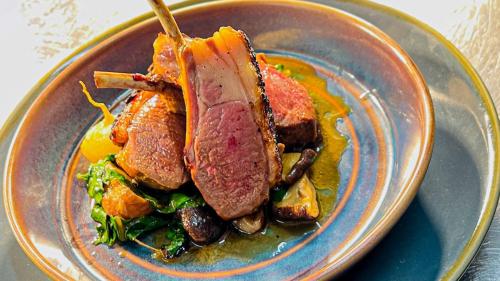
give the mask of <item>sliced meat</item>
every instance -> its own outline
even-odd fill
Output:
[[[309,95],[306,88],[296,81],[280,72],[273,66],[267,64],[263,54],[259,54],[258,59],[260,68],[266,87],[266,92],[274,115],[278,136],[278,141],[288,146],[301,146],[305,144],[314,142],[318,136],[318,125],[312,99]]]
[[[149,99],[155,95],[155,92],[143,91],[135,92],[127,99],[125,108],[123,110],[115,121],[112,128],[110,138],[116,145],[121,146],[125,145],[128,140],[128,134],[127,130],[132,120],[135,115],[140,109]]]
[[[183,49],[181,55],[181,72],[183,93],[187,108],[187,122],[185,154],[185,160],[193,180],[208,204],[226,221],[252,213],[269,198],[269,189],[281,179],[281,162],[275,137],[274,123],[253,51],[245,34],[228,27],[223,27],[209,39],[192,39]]]
[[[177,83],[179,75],[179,69],[173,49],[175,44],[171,38],[163,33],[159,33],[153,44],[154,51],[152,61],[153,61],[152,73],[147,76],[137,74],[134,76],[134,80],[143,80],[147,78],[151,79],[151,83],[155,82],[161,84],[165,84],[164,89],[168,92],[173,83]],[[127,105],[116,120],[112,128],[111,139],[116,145],[122,146],[127,142],[128,138],[127,130],[134,116],[139,110],[150,98],[156,94],[155,92],[145,91],[136,91],[126,101]],[[96,84],[99,82],[96,79]]]
[[[156,74],[161,75],[165,80],[170,81],[177,81],[179,76],[179,69],[175,55],[174,48],[175,44],[172,38],[163,33],[159,33],[156,39],[153,44],[154,51],[153,58],[153,67],[152,72]]]
[[[156,93],[142,105],[133,117],[127,129],[128,139],[123,148],[116,157],[117,164],[130,176],[154,188],[170,190],[178,187],[190,179],[183,163],[183,152],[185,133],[185,108],[180,91],[172,89],[170,93]]]
[[[273,65],[268,65],[263,54],[259,54],[257,58],[262,76],[265,83],[265,90],[269,100],[273,113],[278,135],[278,141],[288,146],[301,146],[308,143],[313,143],[318,136],[318,125],[312,100],[308,94],[306,88],[292,78],[288,77],[280,72]],[[177,81],[179,73],[179,68],[176,62],[175,54],[173,50],[175,44],[169,37],[160,32],[154,44],[153,69],[153,73],[161,75],[166,81]],[[189,37],[185,36],[185,40],[191,40]]]

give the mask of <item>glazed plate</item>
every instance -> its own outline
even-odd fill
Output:
[[[417,276],[423,280],[459,276],[470,261],[485,233],[498,198],[498,180],[493,172],[498,166],[498,125],[495,112],[484,87],[475,73],[459,54],[437,35],[426,31],[406,19],[363,4],[338,2],[336,6],[359,15],[376,24],[398,41],[410,54],[422,71],[431,89],[436,113],[436,144],[429,172],[419,193],[409,210],[383,243],[347,275],[347,279],[413,280]],[[195,277],[200,271],[207,270],[207,265],[197,265],[193,268],[157,264],[147,259],[147,254],[124,246],[132,254],[122,258],[117,257],[117,249],[110,251],[101,246],[85,254],[85,249],[89,249],[93,226],[84,216],[87,201],[80,188],[63,188],[72,186],[72,162],[77,155],[75,150],[83,133],[99,116],[81,100],[77,87],[69,86],[56,94],[46,94],[60,81],[58,74],[76,71],[76,65],[88,69],[79,77],[70,77],[73,85],[79,79],[89,81],[91,73],[103,60],[91,47],[120,30],[146,19],[147,15],[112,31],[79,51],[37,85],[2,132],[1,150],[4,158],[22,114],[37,99],[20,129],[13,150],[11,161],[26,161],[19,165],[8,166],[11,177],[6,177],[5,199],[11,221],[20,243],[37,265],[54,278],[61,278],[65,276],[97,278],[119,271],[122,278],[134,278],[139,270],[142,278],[154,278],[156,270],[173,277]],[[244,279],[290,277],[316,277],[322,274],[337,274],[371,248],[399,215],[394,215],[390,223],[385,223],[375,237],[371,231],[382,219],[376,215],[363,218],[362,214],[382,214],[396,205],[401,212],[412,195],[409,187],[404,201],[386,205],[380,198],[391,199],[390,195],[405,191],[391,189],[390,178],[402,168],[389,159],[398,157],[398,146],[408,130],[394,131],[394,114],[384,97],[383,84],[340,61],[325,62],[323,53],[320,60],[304,50],[316,49],[305,42],[303,51],[288,50],[279,32],[258,40],[259,30],[253,30],[252,20],[238,22],[235,16],[222,22],[246,29],[258,49],[304,58],[316,66],[328,77],[335,77],[354,87],[338,87],[339,83],[330,82],[334,94],[343,96],[353,109],[350,119],[354,125],[354,135],[346,121],[338,126],[351,138],[351,150],[347,151],[340,167],[342,180],[339,191],[339,200],[330,225],[323,223],[322,233],[305,241],[292,241],[275,257],[286,256],[281,260],[274,259],[273,253],[265,253],[254,260],[244,262],[234,259],[210,268],[210,272],[218,272],[216,277],[230,277]],[[149,62],[144,59],[158,25],[150,20],[133,28],[145,28],[143,49],[126,57],[112,56],[106,66],[106,70],[143,71]],[[64,99],[79,116],[79,126],[70,123],[74,116],[51,108],[67,90],[75,100]],[[346,197],[356,157],[367,161],[359,161],[360,176],[350,196]],[[99,54],[107,53],[109,48],[138,42],[116,41],[120,34],[105,40]],[[52,146],[28,147],[37,143],[27,137],[35,135],[51,137]],[[98,99],[116,104],[118,92],[95,92]],[[14,176],[32,172],[42,179],[20,178],[24,182],[15,190],[7,187],[20,179]],[[372,111],[362,108],[360,93],[370,92],[367,104]],[[180,18],[182,30],[196,29],[199,24],[186,24]],[[352,146],[356,139],[362,144],[374,139],[372,147]],[[220,22],[213,22],[213,26],[204,26],[208,33],[195,35],[207,36]],[[43,164],[43,169],[34,171],[31,160]],[[250,265],[246,272],[224,272],[243,268],[242,263]],[[239,11],[234,6],[215,19]],[[24,192],[30,195],[30,200],[14,200]],[[50,122],[52,118],[64,121],[56,127]],[[177,10],[179,16],[189,12],[189,8]],[[362,227],[348,226],[354,221],[360,221]],[[134,259],[133,255],[146,258],[146,263]],[[112,259],[95,261],[101,254]],[[57,155],[47,162],[39,161],[49,156]],[[196,7],[206,12],[214,11],[206,7]],[[331,20],[325,15],[315,20]],[[342,206],[342,198],[351,198]],[[258,263],[265,263],[264,267],[256,268]],[[291,253],[300,244],[306,245]],[[377,184],[378,174],[383,184]],[[37,255],[35,250],[42,252],[43,257]],[[133,65],[126,61],[142,62]],[[377,175],[370,180],[369,173]],[[279,24],[281,18],[273,16]],[[205,20],[201,15],[196,21]],[[43,121],[34,117],[43,116]],[[26,186],[33,188],[29,193]]]

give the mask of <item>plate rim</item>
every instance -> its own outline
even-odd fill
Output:
[[[492,128],[494,155],[494,168],[497,169],[500,161],[499,144],[500,129],[496,109],[484,84],[479,76],[470,63],[457,48],[435,29],[411,16],[393,8],[376,3],[360,0],[353,0],[354,4],[380,10],[390,15],[399,17],[402,21],[406,21],[430,33],[452,53],[471,79],[481,99],[492,124]],[[4,141],[8,132],[15,130],[16,123],[24,118],[32,103],[32,99],[37,97],[45,87],[47,83],[70,63],[78,58],[88,50],[105,41],[120,32],[155,16],[152,12],[147,12],[110,28],[81,46],[74,51],[43,76],[31,89],[11,113],[0,130],[0,141]],[[456,279],[463,273],[477,251],[490,225],[494,215],[499,195],[499,176],[495,173],[493,177],[490,196],[485,208],[478,221],[478,225],[472,234],[464,249],[449,271],[445,274],[444,279]],[[24,238],[17,233],[12,210],[8,208],[10,204],[6,181],[5,176],[3,192],[4,205],[9,223],[20,246],[30,259],[45,273],[53,279],[69,278],[66,275],[53,267],[47,262],[34,255]],[[194,0],[188,0],[168,6],[175,10],[211,2],[208,0],[198,1]],[[415,189],[416,194],[423,176]],[[396,221],[406,208],[394,220]],[[375,245],[368,245],[371,249]],[[361,252],[366,253],[370,249]],[[361,18],[363,22],[367,21]],[[361,258],[361,254],[357,258]]]
[[[357,0],[350,0],[355,4],[379,10],[414,25],[431,34],[446,47],[464,69],[467,75],[471,78],[473,85],[477,88],[479,96],[483,102],[487,113],[492,125],[492,139],[494,151],[494,159],[493,170],[497,172],[500,168],[500,126],[498,113],[486,86],[475,69],[470,62],[460,50],[443,35],[431,26],[408,14],[391,7],[381,4],[369,1]],[[457,280],[463,275],[479,249],[493,220],[500,197],[500,175],[494,172],[491,187],[491,192],[485,207],[485,211],[479,217],[478,224],[470,237],[461,253],[447,272],[443,275],[443,280]],[[347,0],[341,0],[340,1],[347,2]]]

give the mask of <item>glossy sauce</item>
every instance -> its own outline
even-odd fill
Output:
[[[268,63],[275,65],[282,64],[286,75],[290,76],[306,87],[313,101],[322,133],[323,143],[319,155],[309,170],[309,176],[316,188],[320,207],[319,226],[323,220],[334,208],[336,201],[336,196],[340,178],[337,166],[347,145],[347,139],[336,130],[336,119],[347,116],[350,110],[340,97],[333,96],[328,92],[326,80],[318,76],[316,70],[308,64],[296,59],[285,57],[267,56]],[[191,249],[173,262],[193,262],[205,264],[210,264],[225,258],[234,258],[249,260],[265,252],[271,252],[273,256],[279,254],[288,241],[297,239],[314,231],[319,225],[314,223],[294,226],[281,224],[270,221],[262,232],[252,235],[246,235],[232,231],[228,232],[226,237],[222,240],[203,247]]]
[[[340,134],[336,128],[337,119],[344,117],[350,112],[350,108],[344,103],[341,97],[331,95],[328,91],[326,80],[318,76],[316,70],[310,65],[302,61],[293,58],[272,56],[267,58],[268,63],[276,65],[280,64],[284,66],[284,73],[294,78],[306,88],[312,98],[320,126],[323,142],[319,155],[311,167],[308,172],[311,181],[316,187],[321,210],[319,220],[332,211],[336,201],[337,189],[339,184],[340,176],[338,170],[338,164],[348,143],[346,137]]]
[[[102,111],[104,118],[89,129],[85,135],[80,148],[81,153],[91,162],[94,163],[110,154],[115,154],[119,152],[121,148],[117,146],[111,141],[110,136],[115,117],[111,114],[105,104],[94,101],[87,89],[84,83],[80,81],[82,87],[82,91],[85,95],[89,103],[93,106],[100,109]]]

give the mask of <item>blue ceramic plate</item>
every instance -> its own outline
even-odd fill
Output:
[[[222,244],[219,250],[205,251],[191,259],[167,264],[152,258],[149,251],[132,243],[124,243],[111,248],[92,245],[96,234],[94,223],[89,216],[91,207],[90,200],[75,174],[86,170],[88,164],[80,155],[78,147],[84,133],[98,118],[97,111],[85,101],[77,82],[83,80],[90,84],[88,77],[96,70],[118,70],[128,72],[145,72],[151,60],[152,42],[161,29],[155,18],[126,29],[93,48],[66,68],[44,89],[33,103],[21,123],[10,149],[5,176],[5,199],[8,215],[14,231],[26,252],[52,276],[59,278],[74,278],[85,276],[100,279],[155,280],[162,277],[182,279],[226,278],[248,280],[267,278],[275,279],[317,278],[340,273],[372,248],[404,212],[416,193],[430,161],[434,129],[433,112],[430,96],[422,76],[408,55],[391,39],[377,28],[344,12],[321,5],[290,1],[244,1],[228,1],[193,5],[174,13],[181,30],[192,37],[208,37],[221,26],[229,25],[242,30],[251,38],[255,49],[283,56],[297,57],[310,63],[328,83],[329,92],[342,97],[352,112],[337,125],[350,141],[338,167],[331,167],[328,173],[340,173],[340,184],[336,190],[317,193],[336,192],[336,202],[331,202],[334,207],[303,235],[287,237],[268,227],[266,231],[268,246],[254,244],[242,249],[235,242]],[[97,90],[91,87],[98,100],[104,100],[113,106],[121,101],[116,90]],[[324,95],[323,100],[333,99],[328,95]],[[241,237],[239,241],[253,238]]]

